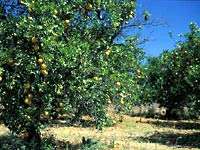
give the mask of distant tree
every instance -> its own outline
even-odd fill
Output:
[[[174,50],[170,51],[166,51],[161,54],[159,58],[151,58],[147,67],[148,68],[146,73],[147,77],[147,80],[144,92],[150,92],[149,94],[148,101],[160,103],[168,108],[167,113],[167,118],[172,118],[179,117],[171,110],[176,109],[183,110],[184,107],[188,107],[191,113],[191,116],[198,116],[199,112],[197,108],[200,106],[199,100],[200,96],[200,65],[200,54],[199,50],[200,46],[200,30],[198,26],[194,24],[191,24],[189,33],[185,35],[185,42],[179,42]]]

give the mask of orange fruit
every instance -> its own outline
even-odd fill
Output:
[[[49,75],[48,74],[48,71],[46,70],[41,70],[41,74],[45,76]]]
[[[34,38],[33,36],[31,40],[33,44],[36,44],[37,43],[37,39],[34,35]]]
[[[98,81],[100,79],[96,76],[95,75],[94,80]]]
[[[117,83],[116,81],[116,85],[119,86],[122,84],[118,81]]]
[[[44,63],[43,62],[43,59],[41,58],[39,58],[37,62],[40,64]]]
[[[49,116],[49,112],[47,111],[45,111],[44,114],[45,116]]]
[[[68,26],[70,22],[70,20],[65,20],[64,23],[64,27],[68,27]]]
[[[42,65],[40,66],[42,70],[46,70],[47,69],[47,65],[43,63],[44,64],[40,64]]]
[[[124,102],[123,98],[121,98],[120,103],[123,104],[124,104]]]
[[[111,51],[110,49],[107,49],[105,53],[107,56],[110,55]]]
[[[92,4],[88,3],[86,6],[87,11],[88,10],[91,10],[93,8]]]
[[[59,14],[57,13],[59,12],[55,9],[53,13],[55,15]]]
[[[33,97],[33,95],[32,94],[28,94],[27,98],[28,96],[28,99],[32,99]]]
[[[60,107],[63,107],[64,105],[61,101],[59,104]]]
[[[24,103],[28,105],[31,105],[32,103],[31,99],[27,98],[25,98]]]

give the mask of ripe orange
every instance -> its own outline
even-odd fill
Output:
[[[121,86],[121,84],[119,81],[117,82],[116,83],[117,86]]]
[[[57,13],[59,12],[55,9],[53,13],[55,15],[59,14]]]
[[[44,63],[43,62],[43,59],[41,58],[39,58],[37,62],[40,64]]]
[[[46,70],[41,70],[41,74],[45,76],[49,75],[48,74],[48,71]]]
[[[123,104],[124,104],[124,102],[123,98],[121,98],[120,103]]]
[[[31,105],[32,103],[31,99],[27,98],[25,98],[24,103],[28,105]]]
[[[68,26],[70,22],[70,20],[65,20],[64,22],[64,26],[65,28],[68,27]]]
[[[33,44],[36,44],[37,42],[37,38],[35,36],[31,38],[33,39],[31,40]]]
[[[88,3],[86,6],[87,11],[88,10],[91,10],[93,8],[92,4]]]
[[[33,97],[33,95],[29,93],[27,97],[29,98],[27,99],[32,99]]]
[[[59,104],[60,107],[63,107],[64,105],[61,101]]]
[[[49,112],[47,111],[45,111],[44,114],[45,116],[49,116]]]
[[[105,53],[107,56],[110,55],[111,51],[110,49],[107,49]]]
[[[44,64],[40,64],[42,65],[40,66],[42,70],[46,70],[47,69],[47,65],[43,63]]]
[[[99,79],[100,78],[96,76],[95,75],[94,80],[98,81]]]

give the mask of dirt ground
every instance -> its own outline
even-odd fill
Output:
[[[136,117],[132,117],[124,115],[123,117],[123,121],[118,123],[112,127],[105,128],[101,131],[97,130],[92,127],[87,128],[75,127],[66,127],[62,125],[57,125],[49,127],[42,131],[43,135],[47,136],[51,135],[55,137],[57,140],[62,141],[68,142],[75,145],[81,143],[82,137],[94,139],[98,140],[108,145],[112,145],[111,150],[177,150],[200,150],[200,122],[186,121],[166,121],[154,119],[148,119]],[[10,131],[2,125],[0,125],[0,136],[7,134]]]

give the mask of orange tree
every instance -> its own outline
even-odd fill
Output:
[[[34,139],[40,144],[40,129],[42,126],[42,118],[48,119],[52,116],[56,118],[58,115],[61,107],[70,114],[72,119],[80,117],[84,114],[87,114],[94,118],[97,127],[103,126],[107,120],[106,111],[106,106],[112,102],[118,105],[131,105],[132,98],[138,99],[136,91],[140,89],[135,79],[140,78],[139,62],[138,59],[141,55],[141,49],[136,47],[136,38],[129,39],[125,44],[117,45],[113,41],[120,32],[124,22],[134,16],[135,0],[129,0],[116,1],[98,0],[95,1],[91,0],[55,0],[51,1],[41,0],[25,0],[20,3],[27,7],[28,13],[19,17],[13,17],[13,13],[1,14],[0,31],[0,89],[1,103],[4,107],[1,117],[7,127],[13,132],[18,134],[24,132],[28,132],[28,140]]]
[[[199,117],[199,112],[197,108],[200,106],[200,100],[199,102],[200,94],[200,88],[199,84],[200,80],[200,54],[199,50],[200,46],[200,31],[198,26],[194,24],[191,24],[189,33],[185,35],[185,41],[177,43],[177,47],[171,51],[166,51],[161,54],[160,57],[150,59],[149,63],[147,66],[146,76],[147,76],[146,84],[143,93],[145,100],[152,102],[157,102],[162,105],[167,107],[167,116],[165,117],[172,118],[179,118],[181,114],[178,115],[174,110],[182,111],[184,107],[189,109],[187,116],[194,117]]]

